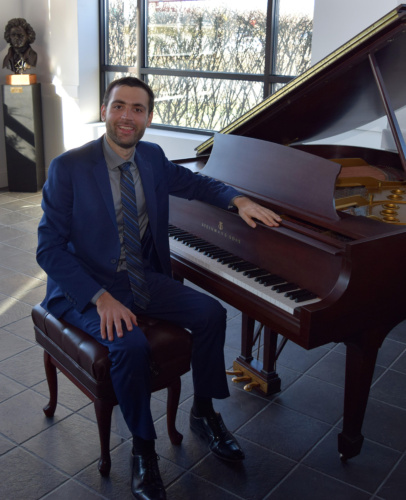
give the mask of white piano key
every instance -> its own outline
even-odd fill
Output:
[[[172,252],[229,281],[266,301],[283,310],[293,315],[295,308],[320,301],[322,299],[318,298],[302,302],[299,304],[295,303],[291,298],[285,297],[283,293],[279,293],[272,291],[270,287],[266,287],[260,284],[253,279],[243,275],[242,272],[237,272],[211,258],[208,257],[197,251],[170,237],[170,248]]]

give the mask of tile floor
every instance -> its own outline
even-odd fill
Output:
[[[188,413],[191,403],[192,387],[190,373],[183,377],[182,399],[177,420],[178,428],[184,435],[183,445],[177,447],[171,446],[165,431],[165,392],[153,394],[153,409],[158,437],[157,447],[161,458],[160,465],[169,500],[306,499],[318,500],[333,499],[406,499],[406,325],[406,321],[389,334],[380,352],[364,425],[365,442],[361,455],[345,463],[340,461],[336,447],[337,435],[341,424],[345,352],[342,345],[329,345],[308,352],[289,342],[285,348],[277,365],[283,386],[279,394],[269,397],[247,392],[230,381],[232,397],[215,405],[244,448],[247,456],[243,464],[232,465],[218,461],[188,429]],[[35,261],[36,229],[41,213],[41,194],[0,192],[0,498],[6,500],[23,500],[36,499],[63,500],[130,499],[130,449],[129,434],[118,412],[114,412],[112,435],[112,470],[109,478],[101,478],[96,467],[99,449],[93,406],[65,377],[60,376],[60,399],[54,419],[47,419],[42,412],[48,393],[42,358],[42,350],[35,342],[30,316],[31,306],[43,299],[46,277]],[[239,353],[240,317],[239,312],[228,306],[229,316],[227,335],[226,358],[228,367]]]

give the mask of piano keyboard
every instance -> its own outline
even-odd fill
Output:
[[[170,248],[172,252],[227,280],[279,308],[293,315],[299,303],[305,305],[317,302],[321,299],[309,291],[299,287],[293,283],[288,283],[283,277],[277,276],[266,270],[258,268],[253,264],[233,255],[226,251],[171,225],[169,231]]]

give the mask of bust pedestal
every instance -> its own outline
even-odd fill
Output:
[[[6,78],[6,84],[9,85],[29,85],[37,83],[37,81],[36,74],[14,74],[12,75],[7,75]]]
[[[26,192],[36,192],[42,188],[45,178],[41,97],[40,84],[21,84],[3,85],[3,108],[5,132],[8,185],[9,191]],[[36,75],[11,75],[11,77],[31,77]],[[9,80],[15,82],[15,78]]]

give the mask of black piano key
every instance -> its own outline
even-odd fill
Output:
[[[226,250],[225,250],[220,247],[216,247],[215,250],[214,250],[211,252],[214,257],[217,254],[218,257],[229,255],[231,254]]]
[[[206,255],[211,254],[209,253],[221,251],[223,250],[219,247],[213,244],[212,243],[211,247],[207,248],[204,253]]]
[[[260,269],[257,269],[249,271],[248,270],[243,272],[243,275],[245,275],[249,278],[252,278],[260,276],[270,275],[269,271],[267,271],[264,269],[258,268]]]
[[[221,256],[225,256],[228,254],[220,254],[216,252],[212,253],[208,253],[207,256],[212,259],[214,260],[218,260],[216,259],[223,257]]]
[[[286,279],[281,277],[277,275],[272,275],[271,273],[271,275],[258,278],[255,278],[255,281],[266,286],[270,286],[272,285],[286,283]]]
[[[224,257],[230,255],[229,252],[226,251],[221,249],[217,249],[212,251],[207,250],[204,254],[212,258],[218,258],[224,256]]]
[[[195,243],[201,247],[205,246],[206,247],[216,248],[215,245],[212,244],[200,238],[198,238]]]
[[[228,252],[224,255],[220,255],[214,256],[214,257],[218,262],[223,263],[223,260],[233,258],[234,256]]]
[[[181,230],[170,230],[168,233],[170,236],[185,235],[185,236],[189,234],[189,233],[186,232]]]
[[[285,296],[291,298],[291,299],[295,299],[298,297],[311,293],[309,290],[305,289],[296,289],[298,290],[289,291],[285,293]]]
[[[254,264],[244,261],[243,261],[239,263],[230,264],[227,266],[234,270],[238,272],[241,272],[246,270],[250,270],[257,269],[257,266]]]
[[[194,237],[190,238],[185,238],[185,244],[189,245],[188,246],[200,243],[202,243],[202,241],[204,241],[197,237]]]
[[[173,239],[177,241],[183,242],[186,238],[187,240],[187,235],[179,234],[177,234],[173,236]]]
[[[317,295],[311,292],[308,292],[308,294],[305,294],[293,300],[297,303],[303,302],[309,300],[311,300],[317,298]]]
[[[297,289],[295,290],[286,292],[284,295],[286,295],[284,296],[292,299],[292,300],[304,294],[309,293],[308,290],[301,289]]]
[[[190,235],[190,237],[184,238],[187,240],[191,242],[194,242],[207,243],[206,241],[199,237],[198,236]]]
[[[217,258],[219,259],[216,260],[222,264],[228,264],[233,263],[240,262],[244,261],[241,258],[230,254],[229,256]]]
[[[174,232],[170,232],[169,235],[175,239],[175,238],[181,236],[185,236],[185,237],[189,234],[183,231],[172,231]]]
[[[190,240],[187,242],[187,246],[195,248],[199,248],[203,246],[206,246],[207,248],[207,242],[199,238],[198,238],[194,240]]]
[[[199,252],[203,252],[203,254],[206,254],[206,252],[214,252],[220,248],[216,246],[211,243],[208,243],[204,245],[201,245],[201,247],[199,247]]]
[[[185,233],[186,235],[186,232],[174,226],[169,226],[168,229],[168,233],[169,235],[181,233]]]
[[[187,240],[185,240],[186,236],[180,235],[174,235],[173,238],[175,240],[183,243]]]
[[[286,292],[291,290],[295,290],[299,288],[296,284],[290,283],[283,283],[285,284],[276,285],[272,286],[272,290],[278,293]]]
[[[174,238],[174,239],[182,242],[186,242],[193,241],[197,239],[197,237],[189,234],[187,235],[176,235]]]
[[[238,272],[243,272],[241,273],[245,276],[247,276],[247,273],[251,271],[255,271],[258,270],[258,267],[254,265],[247,267],[249,266],[244,266],[244,265],[240,268],[238,267],[238,263],[237,265],[237,269],[234,269]]]
[[[214,250],[218,248],[211,244],[207,243],[203,244],[198,244],[200,245],[196,246],[196,250],[200,252],[205,252],[210,250]]]

